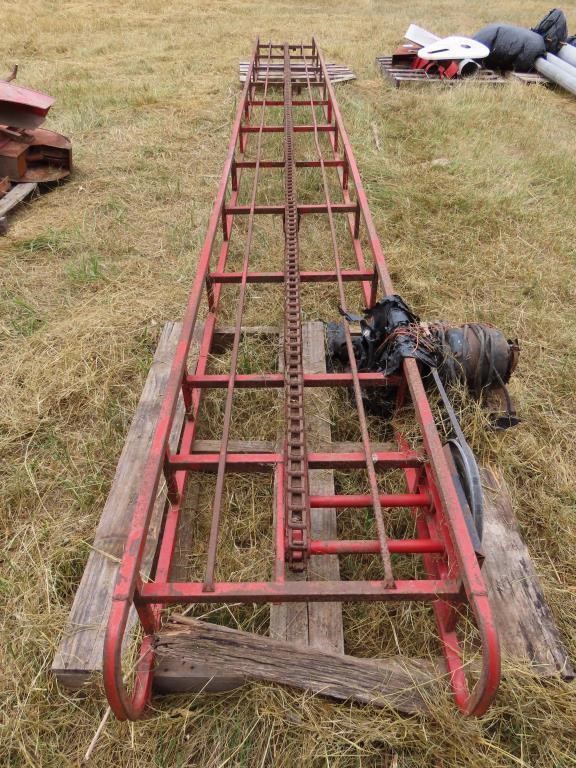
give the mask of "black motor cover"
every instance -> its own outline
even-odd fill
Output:
[[[533,66],[536,59],[546,54],[546,45],[542,36],[530,30],[501,23],[487,26],[474,35],[474,39],[486,45],[490,50],[490,55],[483,60],[483,64],[488,68],[497,69],[523,71],[529,71]]]

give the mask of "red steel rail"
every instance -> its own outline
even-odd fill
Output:
[[[373,305],[379,294],[392,295],[393,287],[349,141],[322,56],[314,39],[309,45],[256,43],[232,131],[223,171],[182,324],[182,329],[139,491],[112,602],[104,651],[104,682],[111,707],[119,719],[136,719],[143,714],[151,695],[154,665],[151,637],[161,626],[163,604],[306,601],[422,601],[431,602],[455,700],[462,712],[478,715],[486,710],[501,680],[499,644],[482,575],[453,478],[415,359],[405,359],[400,377],[357,372],[350,333],[346,325],[346,342],[352,367],[349,373],[304,374],[302,364],[302,283],[334,284],[334,303],[346,307],[346,286],[358,286],[358,303]],[[226,478],[234,472],[273,472],[275,477],[274,536],[274,577],[269,582],[231,582],[215,580],[222,504]],[[247,286],[252,283],[284,285],[284,370],[260,374],[237,373]],[[179,518],[188,484],[198,472],[215,472],[216,478],[204,579],[195,583],[169,580]],[[304,391],[316,387],[347,387],[354,395],[363,449],[353,452],[315,452],[307,449]],[[233,453],[228,448],[235,393],[240,388],[284,388],[284,443],[282,450],[262,453]],[[421,434],[420,448],[413,450],[399,433],[395,451],[378,451],[372,446],[360,388],[364,386],[394,387],[398,406],[412,406]],[[305,570],[309,557],[327,554],[373,554],[382,559],[383,579],[325,582],[286,579],[286,568]],[[313,540],[310,531],[311,508],[371,508],[378,532],[375,540]],[[284,217],[284,272],[264,272],[251,269],[253,235],[261,214]],[[299,223],[303,215],[325,215],[330,231],[326,251],[333,253],[333,270],[300,270]],[[229,374],[209,374],[208,361],[214,347],[216,323],[222,309],[222,289],[228,283],[238,287]],[[366,470],[368,494],[315,496],[309,492],[309,469]],[[203,391],[218,388],[225,390],[222,431],[218,451],[202,453],[195,448]],[[166,482],[168,502],[152,580],[144,585],[139,574],[153,507],[161,481]],[[144,636],[134,683],[129,693],[122,675],[122,645],[131,605],[137,608]],[[465,605],[474,618],[480,639],[481,671],[471,691],[465,670],[459,627]],[[386,528],[386,509],[407,507],[415,518],[417,539],[389,539]],[[261,169],[283,173],[284,200],[274,205],[257,201]],[[315,169],[320,174],[322,201],[298,203],[298,172],[300,168]],[[425,578],[399,579],[394,576],[391,554],[421,556]],[[195,369],[188,371],[187,360],[203,297],[208,301]],[[168,444],[179,396],[187,409],[177,452],[171,455]],[[336,219],[344,215],[356,268],[345,269]],[[381,486],[390,469],[401,469],[405,477],[405,493],[384,493]],[[268,95],[276,86],[267,79],[271,62],[283,63],[283,94]],[[243,237],[242,271],[229,270],[232,239]],[[301,134],[312,138],[313,157],[296,157]],[[277,136],[284,159],[262,155],[272,136]],[[283,110],[283,124],[266,122],[271,108]],[[292,82],[292,65],[296,60],[305,74]],[[299,110],[309,110],[305,123],[294,119]],[[241,186],[250,204],[239,204]],[[256,145],[252,160],[247,150],[250,141]]]

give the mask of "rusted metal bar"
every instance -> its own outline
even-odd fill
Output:
[[[323,214],[328,212],[327,204],[322,203],[313,203],[309,204],[301,204],[296,206],[297,215],[316,214]],[[257,214],[284,215],[285,211],[285,205],[277,205],[270,204],[266,205],[256,205],[253,212]],[[334,203],[331,209],[332,213],[355,213],[358,207],[357,204],[341,203]],[[226,208],[227,215],[249,215],[252,207],[244,205],[233,205]]]
[[[247,283],[284,283],[284,272],[252,272],[247,274],[246,279]],[[335,282],[339,279],[337,273],[333,271],[302,271],[300,274],[300,282]],[[236,272],[211,272],[209,278],[214,283],[219,283],[232,284],[239,283],[242,279],[242,273]],[[359,280],[370,279],[373,277],[373,271],[353,270],[343,270],[341,273],[341,279],[345,282],[355,282]]]
[[[234,335],[231,354],[230,369],[226,391],[220,452],[218,458],[217,475],[212,507],[212,516],[207,554],[207,560],[204,581],[204,590],[213,591],[214,574],[220,524],[228,450],[228,445],[232,416],[232,408],[235,389],[235,382],[241,338],[242,320],[244,310],[250,254],[252,245],[256,199],[258,189],[259,167],[257,158],[252,186],[252,193],[247,233],[236,313]],[[259,159],[265,125],[265,112],[262,108],[256,151],[256,157]],[[268,78],[263,96],[265,101],[268,87]]]
[[[283,374],[277,373],[268,373],[264,374],[236,374],[235,379],[235,388],[279,388],[284,386],[285,378]],[[335,373],[303,374],[303,386],[308,387],[323,387],[351,385],[353,381],[352,374],[344,372]],[[187,385],[198,388],[225,388],[228,384],[230,378],[229,374],[205,374],[187,376]],[[363,386],[388,387],[399,383],[400,378],[396,376],[384,376],[382,373],[358,373],[358,378]]]
[[[371,493],[373,510],[376,522],[386,583],[390,589],[394,587],[394,580],[390,555],[387,544],[387,537],[380,499],[380,495],[368,430],[350,329],[348,324],[344,324],[345,336],[353,382],[353,388],[361,436],[365,454],[365,461]],[[338,242],[333,216],[331,198],[323,156],[318,135],[318,127],[310,82],[308,79],[308,91],[310,95],[311,113],[314,129],[314,141],[319,160],[326,203],[334,260],[336,268],[339,298],[341,310],[345,310],[346,300]],[[308,69],[305,74],[308,78]]]
[[[330,541],[312,540],[310,545],[311,555],[327,555],[336,554],[340,555],[359,554],[380,554],[380,544],[378,540],[336,540]],[[442,553],[446,550],[440,539],[404,539],[396,540],[388,539],[389,552],[395,554],[405,554]]]

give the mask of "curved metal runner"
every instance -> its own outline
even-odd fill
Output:
[[[500,655],[497,635],[481,572],[446,452],[439,435],[415,359],[405,359],[401,376],[357,372],[348,327],[346,339],[352,368],[349,373],[304,374],[302,366],[302,283],[335,283],[335,303],[346,304],[346,286],[357,285],[360,300],[370,307],[380,294],[393,295],[393,287],[348,138],[321,53],[313,39],[312,44],[256,44],[233,127],[222,176],[183,321],[182,331],[145,469],[115,589],[104,650],[104,682],[111,707],[119,719],[136,719],[144,713],[152,691],[154,664],[151,638],[161,625],[161,609],[166,604],[316,601],[422,601],[431,602],[456,704],[465,714],[483,714],[500,684]],[[274,472],[276,480],[274,578],[266,582],[216,581],[221,511],[226,478],[233,472]],[[250,283],[284,284],[284,373],[247,374],[237,372],[247,287]],[[216,478],[204,580],[193,582],[171,582],[170,574],[178,523],[187,486],[198,472],[215,472]],[[363,450],[342,453],[310,451],[306,441],[304,394],[305,387],[348,387],[354,393]],[[236,389],[284,388],[285,392],[284,450],[264,453],[232,453],[228,447]],[[360,387],[394,387],[398,408],[412,406],[422,437],[416,450],[398,433],[395,451],[376,451],[372,445]],[[311,554],[378,554],[384,571],[381,579],[345,581],[285,580],[285,567],[304,571]],[[310,534],[310,508],[371,508],[378,532],[375,540],[314,541]],[[262,272],[251,269],[253,234],[257,223],[264,214],[284,217],[284,272]],[[299,224],[302,216],[325,215],[330,229],[326,252],[333,251],[333,270],[301,270],[299,260]],[[223,285],[238,285],[229,374],[208,374],[208,359],[214,347],[216,322],[221,312]],[[203,391],[212,388],[226,389],[219,451],[204,454],[195,448]],[[309,469],[365,470],[370,494],[310,496]],[[167,484],[168,502],[153,580],[144,584],[139,574],[152,509],[162,479]],[[121,646],[131,604],[136,606],[145,635],[131,693],[123,681]],[[481,672],[470,691],[459,632],[465,605],[474,618],[480,638]],[[408,508],[415,519],[417,538],[394,540],[386,532],[386,509]],[[257,202],[261,169],[279,169],[284,175],[284,201],[270,205]],[[297,180],[299,168],[314,168],[320,171],[324,199],[318,203],[298,203]],[[391,554],[422,558],[424,578],[401,579],[394,577]],[[194,373],[187,371],[188,353],[204,295],[208,309]],[[183,397],[187,414],[177,454],[169,454],[168,440],[179,395]],[[237,234],[239,217],[247,217],[241,272],[229,270],[231,240]],[[335,220],[344,215],[355,269],[345,268]],[[403,469],[406,489],[403,493],[384,493],[380,487],[388,470]],[[274,86],[265,75],[274,61],[284,63],[283,93],[270,95]],[[281,135],[284,159],[263,156],[264,135]],[[298,134],[310,134],[315,150],[313,159],[297,157]],[[239,203],[242,173],[252,178],[249,205]],[[265,120],[271,109],[283,108],[282,125]],[[291,67],[296,62],[306,76],[292,84]],[[311,111],[308,123],[294,120],[295,109]],[[246,152],[252,133],[256,143],[254,159]],[[259,107],[259,123],[250,121]]]

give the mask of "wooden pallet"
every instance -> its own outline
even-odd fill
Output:
[[[425,711],[431,690],[437,690],[442,672],[439,662],[396,658],[357,662],[343,653],[342,611],[338,604],[314,604],[292,614],[292,608],[271,609],[271,638],[238,638],[239,644],[252,648],[243,665],[223,664],[223,648],[218,649],[218,632],[202,631],[203,645],[186,638],[187,631],[198,639],[198,622],[175,629],[173,625],[156,638],[158,661],[154,685],[159,693],[221,690],[243,684],[246,679],[268,679],[285,682],[338,697],[366,699],[365,675],[374,675],[373,703],[391,704],[405,711]],[[88,561],[51,669],[61,685],[76,689],[101,674],[103,640],[117,569],[133,507],[135,489],[151,439],[180,329],[179,324],[168,323],[162,332],[152,366],[124,446]],[[483,478],[486,499],[483,571],[491,597],[504,657],[528,662],[537,676],[559,675],[567,681],[575,674],[545,599],[536,573],[514,517],[510,497],[504,484],[486,469]],[[318,669],[325,658],[326,669],[338,674],[358,668],[360,677],[356,696],[352,688],[335,684],[329,692],[324,673],[306,676],[286,672],[286,660],[296,647],[308,646],[310,669]],[[321,323],[304,323],[305,365],[309,371],[320,371],[324,363],[324,337]],[[165,490],[159,492],[145,560],[145,573],[151,568],[165,504]],[[263,641],[269,649],[277,642],[279,671],[268,677],[255,662]],[[330,429],[322,410],[322,399],[316,399],[317,419],[311,421],[311,439],[330,442]],[[185,517],[179,532],[174,569],[181,568],[190,544]],[[312,523],[335,535],[336,517],[333,510],[324,510]],[[318,492],[329,493],[333,480],[329,473],[317,473]],[[244,329],[245,334],[263,335],[278,340],[278,331],[272,327]],[[338,558],[326,558],[324,578],[337,578]],[[229,448],[235,452],[254,451],[254,442],[233,441]],[[222,350],[230,343],[231,329],[217,329],[216,333]],[[174,447],[184,416],[181,407],[170,439]],[[219,450],[215,441],[201,441],[200,450]],[[398,695],[405,688],[408,675],[414,684],[407,698]],[[262,450],[271,450],[275,446],[262,440]],[[359,450],[351,444],[346,450]]]
[[[516,80],[524,84],[529,85],[533,84],[549,86],[555,85],[537,72],[527,72],[529,73],[511,71],[507,73],[507,78],[511,80]]]
[[[266,78],[266,73],[270,73],[269,80],[271,83],[282,84],[284,80],[283,69],[283,63],[273,63],[266,65],[265,56],[263,56],[258,71],[258,82],[264,82]],[[356,79],[356,75],[348,66],[331,63],[327,63],[326,65],[331,82],[336,83],[344,82]],[[292,81],[298,83],[299,81],[306,84],[306,72],[303,64],[292,63]],[[245,81],[249,65],[249,61],[241,61],[239,65],[240,80],[241,84]]]
[[[390,80],[397,89],[405,83],[438,84],[452,86],[468,82],[486,85],[503,85],[512,80],[516,80],[525,84],[548,84],[547,80],[537,73],[527,73],[511,72],[504,75],[488,69],[480,69],[477,74],[470,77],[449,79],[443,78],[437,73],[430,73],[422,69],[413,69],[405,65],[392,65],[392,56],[380,56],[375,60],[382,74]]]

